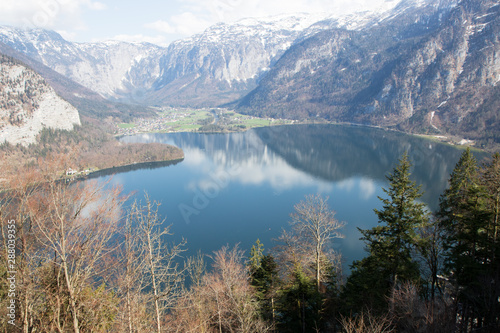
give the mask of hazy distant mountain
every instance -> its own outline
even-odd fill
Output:
[[[284,15],[258,19],[244,19],[232,24],[216,24],[202,33],[173,43],[166,48],[144,43],[109,42],[95,43],[74,43],[66,41],[56,32],[39,29],[26,30],[9,27],[0,27],[0,41],[78,83],[99,93],[104,97],[148,104],[160,104],[191,106],[216,106],[239,98],[257,86],[259,80],[274,64],[291,45],[320,31],[333,28],[359,29],[377,22],[392,12],[364,12],[345,16],[309,14]]]
[[[174,42],[166,50],[160,61],[160,75],[148,97],[156,103],[189,106],[214,106],[237,99],[256,87],[259,81],[288,49],[297,41],[332,27],[340,27],[358,29],[380,19],[385,14],[379,13],[364,12],[359,14],[342,17],[302,14],[277,16],[261,19],[244,19],[232,24],[220,23],[193,37]]]
[[[129,43],[112,41],[99,43],[74,43],[66,41],[57,32],[41,29],[34,29],[28,30],[10,27],[0,27],[0,41],[14,49],[49,67],[59,73],[84,86],[97,92],[107,98],[111,97],[118,98],[140,93],[152,85],[158,76],[159,70],[158,61],[162,48],[155,45],[143,43]]]

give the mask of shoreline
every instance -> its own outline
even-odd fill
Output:
[[[395,132],[407,135],[415,136],[435,142],[437,142],[455,147],[464,149],[468,147],[475,150],[490,153],[495,151],[494,149],[490,150],[490,149],[478,147],[475,145],[475,141],[462,138],[454,138],[450,135],[440,135],[406,132],[402,131],[389,126],[385,126],[365,124],[358,123],[326,121],[317,122],[299,121],[295,120],[296,122],[281,124],[250,127],[239,130],[199,131],[195,130],[184,130],[164,132],[160,131],[140,132],[129,134],[116,134],[115,138],[119,139],[123,137],[145,134],[164,134],[187,133],[212,134],[242,133],[257,128],[271,128],[277,126],[317,125],[331,125],[342,126],[363,127]]]
[[[110,168],[106,168],[97,170],[85,175],[79,177],[75,177],[75,180],[84,180],[102,177],[117,174],[119,173],[132,171],[142,169],[155,169],[167,166],[175,165],[183,161],[184,157],[178,158],[169,160],[155,161],[143,162],[139,162],[131,164],[127,164],[119,166],[114,166]]]

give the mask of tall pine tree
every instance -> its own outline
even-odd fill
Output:
[[[495,154],[491,162],[480,169],[471,151],[467,149],[462,155],[450,177],[448,188],[441,197],[440,208],[438,214],[440,224],[445,233],[445,246],[447,250],[447,259],[446,263],[448,274],[455,287],[456,297],[455,296],[459,331],[466,332],[481,329],[494,331],[499,328],[499,310],[498,299],[500,294],[498,281],[499,277],[498,250],[498,217],[500,197],[500,156]]]
[[[387,194],[386,198],[379,197],[383,204],[382,209],[374,209],[380,223],[376,227],[366,230],[359,229],[367,246],[369,256],[360,261],[355,262],[352,267],[353,271],[346,285],[345,293],[348,310],[358,310],[368,305],[378,311],[383,309],[387,303],[386,300],[389,292],[401,282],[418,280],[420,275],[418,263],[412,258],[412,252],[417,242],[417,229],[428,221],[428,213],[423,203],[417,201],[422,195],[420,188],[410,177],[411,164],[406,152],[401,158],[391,174],[387,176],[390,188],[382,190]]]
[[[383,203],[383,208],[374,210],[379,220],[379,225],[369,230],[360,230],[371,254],[377,257],[379,263],[388,271],[391,283],[396,286],[398,279],[407,280],[419,278],[418,264],[413,260],[411,252],[416,243],[417,237],[416,230],[428,221],[428,213],[424,204],[417,201],[423,194],[415,182],[410,179],[411,162],[405,152],[394,170],[387,178],[390,183],[389,189],[383,189],[389,198],[379,198]]]

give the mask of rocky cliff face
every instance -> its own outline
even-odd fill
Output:
[[[45,127],[57,129],[72,130],[75,125],[80,125],[80,120],[78,112],[73,106],[59,97],[40,75],[13,59],[0,54],[0,144],[6,141],[12,144],[18,144],[26,145],[34,142],[38,133]]]
[[[18,60],[32,69],[42,76],[51,87],[53,87],[57,94],[77,108],[81,116],[84,117],[104,119],[111,118],[125,122],[131,121],[134,117],[147,117],[155,114],[154,110],[144,106],[140,106],[136,104],[129,104],[112,101],[106,99],[96,92],[60,74],[39,62],[16,50],[0,42],[0,53],[11,57]]]
[[[498,112],[499,83],[500,79],[499,65],[500,7],[497,1],[486,0],[464,0],[457,4],[440,1],[419,6],[401,7],[394,16],[386,18],[375,25],[356,31],[334,29],[317,34],[290,48],[277,63],[256,89],[237,104],[239,110],[249,113],[291,118],[302,118],[321,117],[338,120],[398,127],[406,130],[433,133],[451,133],[464,135],[472,139],[480,138],[484,141],[499,140],[500,116]]]
[[[347,16],[299,14],[278,16],[258,19],[246,19],[230,24],[218,24],[209,28],[205,32],[173,43],[167,48],[147,44],[116,42],[88,43],[72,43],[65,40],[57,33],[40,29],[26,30],[0,26],[0,41],[12,48],[47,66],[70,79],[108,98],[151,105],[214,106],[240,98],[254,88],[260,80],[291,45],[321,31],[335,27],[357,30],[375,23],[391,14],[392,10],[382,10],[378,12],[364,12]]]
[[[290,46],[301,33],[318,19],[317,16],[303,15],[276,17],[265,19],[245,19],[232,24],[226,24],[220,23],[193,37],[172,43],[165,52],[160,61],[161,72],[159,78],[154,85],[150,96],[159,103],[183,105],[215,106],[238,98],[256,86],[258,80]]]

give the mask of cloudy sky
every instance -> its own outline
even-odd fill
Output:
[[[198,33],[217,22],[233,22],[244,17],[261,17],[287,13],[305,12],[310,13],[329,13],[336,14],[367,10],[374,10],[381,7],[393,6],[399,0],[0,0],[0,25],[8,25],[22,27],[37,27],[55,30],[68,40],[80,42],[98,41],[109,39],[115,39],[131,41],[145,41],[165,45],[174,40]]]

